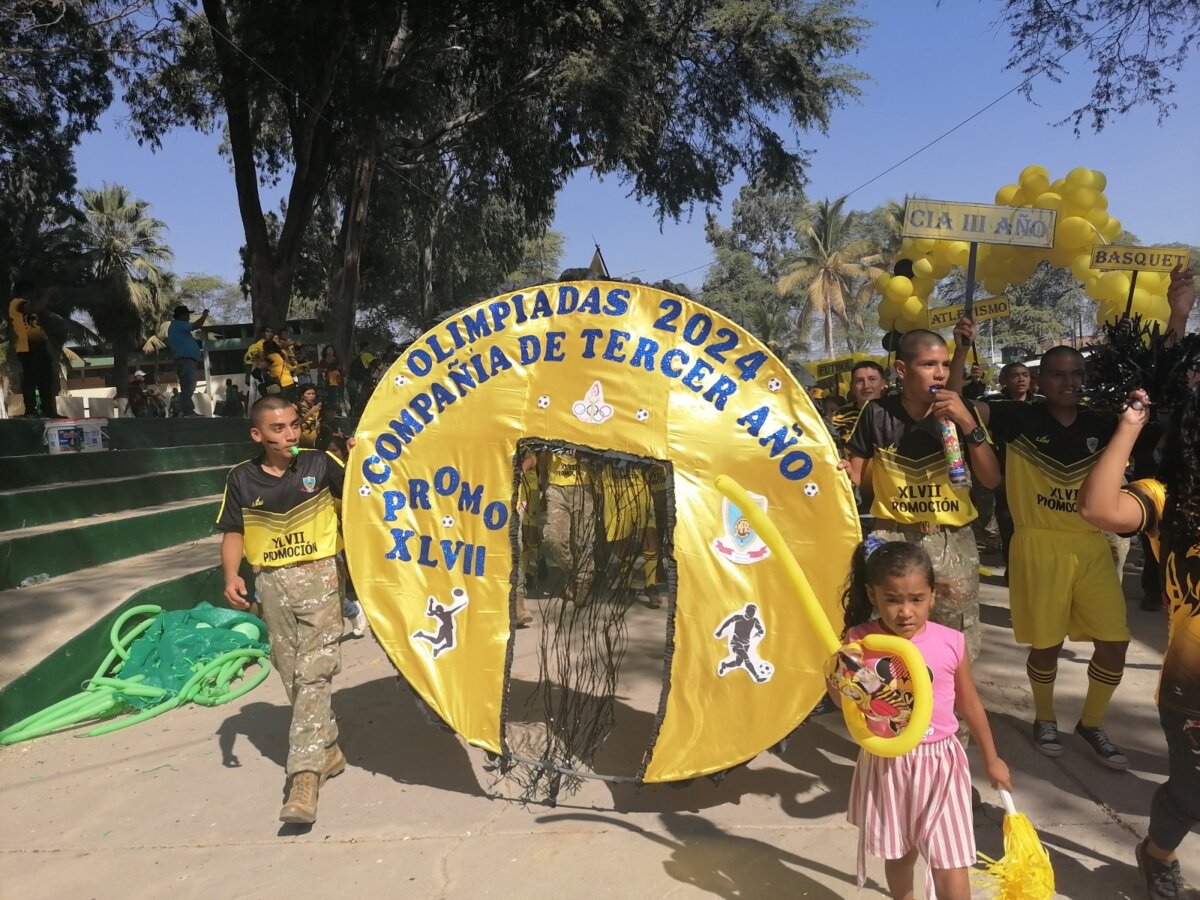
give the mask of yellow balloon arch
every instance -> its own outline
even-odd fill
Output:
[[[647,782],[671,781],[717,772],[746,761],[783,738],[802,721],[825,691],[822,669],[828,653],[767,547],[713,484],[718,474],[734,474],[783,533],[829,620],[840,622],[840,593],[860,531],[848,480],[838,470],[834,443],[811,402],[784,365],[740,326],[691,300],[643,286],[608,281],[548,284],[491,299],[452,316],[414,342],[382,380],[361,421],[349,463],[343,511],[347,557],[353,581],[383,648],[417,693],[468,743],[504,754],[504,711],[513,642],[513,564],[518,440],[536,437],[670,464],[676,524],[672,543],[678,578],[664,637],[667,657],[657,728],[638,778]],[[414,634],[430,627],[434,601],[453,610],[454,650],[434,656]],[[744,649],[745,667],[721,669],[736,645],[722,624],[737,616],[756,619],[762,629]]]

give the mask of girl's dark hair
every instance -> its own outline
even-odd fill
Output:
[[[1183,387],[1184,397],[1175,404],[1172,410],[1159,476],[1166,488],[1166,499],[1161,529],[1164,545],[1184,550],[1200,540],[1200,387]]]
[[[870,621],[874,610],[867,593],[867,585],[879,585],[885,578],[902,576],[914,570],[920,570],[925,576],[931,589],[935,583],[933,565],[928,555],[920,546],[900,541],[882,541],[877,538],[869,537],[856,547],[853,557],[851,569],[842,600],[845,611],[844,620],[844,633],[853,627]]]

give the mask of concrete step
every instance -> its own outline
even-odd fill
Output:
[[[89,481],[37,486],[0,493],[0,533],[44,524],[69,521],[84,515],[104,514],[222,493],[229,466],[221,465],[179,471],[161,472],[112,478],[98,478]]]
[[[17,587],[24,579],[44,574],[54,577],[122,559],[126,559],[211,535],[222,495],[211,495],[19,529],[0,534],[0,590]]]
[[[94,671],[110,648],[108,631],[124,609],[147,603],[170,609],[189,608],[203,599],[221,606],[223,587],[219,566],[219,537],[211,537],[68,574],[29,588],[0,591],[0,729],[75,692]]]
[[[251,440],[232,443],[139,449],[89,453],[50,455],[44,452],[30,455],[4,457],[0,469],[0,492],[30,487],[223,465],[230,466],[256,455],[257,449]]]

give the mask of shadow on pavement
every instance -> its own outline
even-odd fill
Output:
[[[479,784],[467,751],[457,736],[425,721],[408,690],[398,685],[395,676],[390,676],[335,690],[332,701],[340,732],[339,741],[350,765],[403,783],[419,784],[458,793],[487,796]],[[250,703],[223,722],[217,733],[224,766],[238,767],[238,738],[245,738],[260,753],[284,769],[286,758],[290,707],[280,704]]]
[[[804,897],[816,900],[837,900],[853,892],[853,875],[783,850],[766,842],[729,833],[700,817],[676,812],[664,812],[659,818],[671,837],[648,831],[628,821],[594,814],[578,813],[555,814],[539,817],[539,823],[574,821],[598,823],[630,831],[670,851],[670,858],[663,862],[664,871],[680,883],[719,897],[735,900],[751,897]],[[831,877],[848,884],[844,891],[831,890],[800,870],[805,869]]]

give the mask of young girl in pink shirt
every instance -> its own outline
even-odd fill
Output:
[[[913,899],[914,869],[918,854],[926,858],[938,900],[970,898],[969,868],[976,863],[969,764],[961,744],[954,736],[958,726],[955,709],[961,714],[981,752],[990,784],[1011,789],[1008,766],[997,755],[988,721],[976,690],[961,633],[928,620],[934,603],[934,571],[930,559],[918,545],[869,538],[856,549],[845,595],[845,640],[852,643],[871,633],[893,634],[916,643],[930,672],[933,691],[933,712],[930,725],[920,744],[903,756],[885,759],[860,750],[851,790],[848,820],[860,829],[858,876],[860,888],[865,879],[865,853],[884,858],[888,889],[895,900]],[[872,732],[888,737],[904,729],[912,708],[911,681],[899,658],[866,653],[859,675],[865,689],[875,689],[867,721]]]

